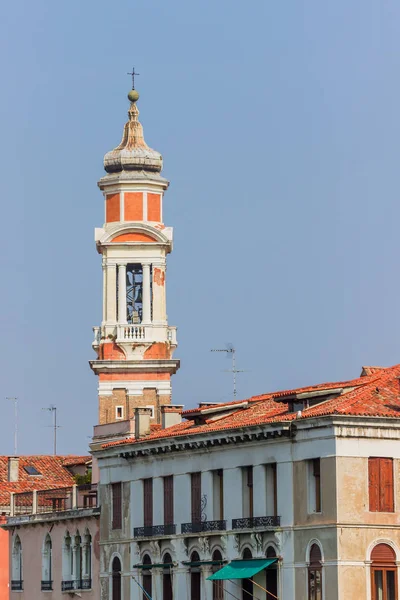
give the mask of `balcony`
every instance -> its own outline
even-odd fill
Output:
[[[53,582],[48,580],[42,580],[41,583],[41,590],[44,591],[50,591],[54,588],[52,586]]]
[[[23,589],[23,581],[21,580],[11,580],[11,590],[14,591],[22,591]]]
[[[176,524],[169,524],[167,525],[162,525],[150,526],[138,527],[134,528],[134,537],[152,537],[170,535],[176,535]]]
[[[215,520],[211,521],[202,521],[186,523],[182,523],[181,528],[181,533],[184,534],[198,533],[203,532],[222,531],[226,531],[226,520]]]
[[[70,580],[66,581],[62,581],[61,584],[61,590],[64,591],[70,591],[74,590],[74,586],[75,582],[76,581]]]
[[[61,589],[64,593],[64,591],[90,590],[92,585],[92,581],[89,577],[85,579],[72,580],[62,581],[61,584]]]
[[[266,516],[262,517],[252,517],[233,519],[232,522],[232,530],[243,529],[249,529],[257,527],[272,528],[280,526],[280,516]]]
[[[85,484],[66,487],[27,492],[15,493],[12,498],[11,513],[11,518],[17,518],[23,516],[39,517],[41,515],[47,515],[61,513],[74,510],[93,509],[97,507],[97,484]]]
[[[166,325],[159,325],[151,324],[147,325],[137,324],[119,324],[115,325],[106,325],[103,327],[93,327],[94,336],[93,347],[97,348],[100,344],[101,339],[108,337],[113,338],[118,343],[126,342],[131,343],[140,342],[144,343],[163,342],[170,342],[172,346],[177,345],[176,336],[176,327],[170,327]]]

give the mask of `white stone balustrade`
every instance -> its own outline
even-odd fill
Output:
[[[119,324],[115,326],[93,327],[94,338],[92,344],[96,349],[99,345],[102,337],[111,339],[114,335],[117,343],[130,342],[141,342],[145,343],[164,342],[168,342],[173,346],[177,345],[176,332],[176,327],[146,325],[138,324]]]

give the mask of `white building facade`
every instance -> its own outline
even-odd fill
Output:
[[[207,600],[266,598],[306,600],[342,600],[359,597],[371,600],[398,600],[400,541],[400,421],[396,411],[400,410],[399,398],[391,399],[394,414],[367,414],[373,401],[375,413],[386,413],[387,400],[375,397],[377,386],[373,378],[366,377],[342,384],[321,386],[316,399],[314,389],[255,399],[234,404],[210,406],[183,413],[187,420],[179,423],[179,408],[165,407],[164,424],[176,422],[160,431],[150,432],[149,415],[137,413],[136,420],[142,419],[141,438],[120,440],[93,448],[100,469],[101,519],[101,580],[102,600],[136,600],[147,598],[142,589],[158,600],[202,599]],[[226,565],[238,566],[263,566],[252,578],[213,581],[207,578]],[[356,410],[353,405],[361,390],[367,396]],[[388,369],[397,387],[400,367]],[[120,575],[115,579],[116,566]]]

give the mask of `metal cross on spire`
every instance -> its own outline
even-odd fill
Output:
[[[135,69],[134,66],[131,73],[126,73],[132,77],[132,88],[134,91],[135,87],[135,76],[141,75],[139,73],[135,72]]]

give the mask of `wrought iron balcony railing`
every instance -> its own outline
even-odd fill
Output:
[[[211,521],[202,521],[186,523],[182,523],[181,528],[181,533],[183,534],[196,533],[210,531],[221,531],[226,530],[226,520],[215,520]]]
[[[280,516],[266,516],[262,517],[252,517],[233,519],[232,522],[232,529],[245,529],[257,527],[263,527],[267,528],[278,527],[280,526]]]
[[[84,578],[86,579],[82,579],[78,582],[80,587],[76,589],[85,590],[90,590],[92,587],[92,580],[88,578]]]
[[[71,580],[61,581],[61,590],[63,591],[67,591],[74,590],[74,587],[75,581]]]
[[[52,586],[53,582],[50,580],[42,580],[41,583],[41,590],[44,591],[50,591],[54,588]]]
[[[23,589],[23,580],[11,580],[11,590],[14,591],[22,591]]]
[[[92,581],[89,577],[84,579],[72,580],[61,581],[61,591],[84,590],[90,590],[92,586]]]
[[[150,526],[138,527],[134,528],[134,537],[149,537],[169,535],[176,535],[176,524],[169,524],[167,525],[162,525]]]

